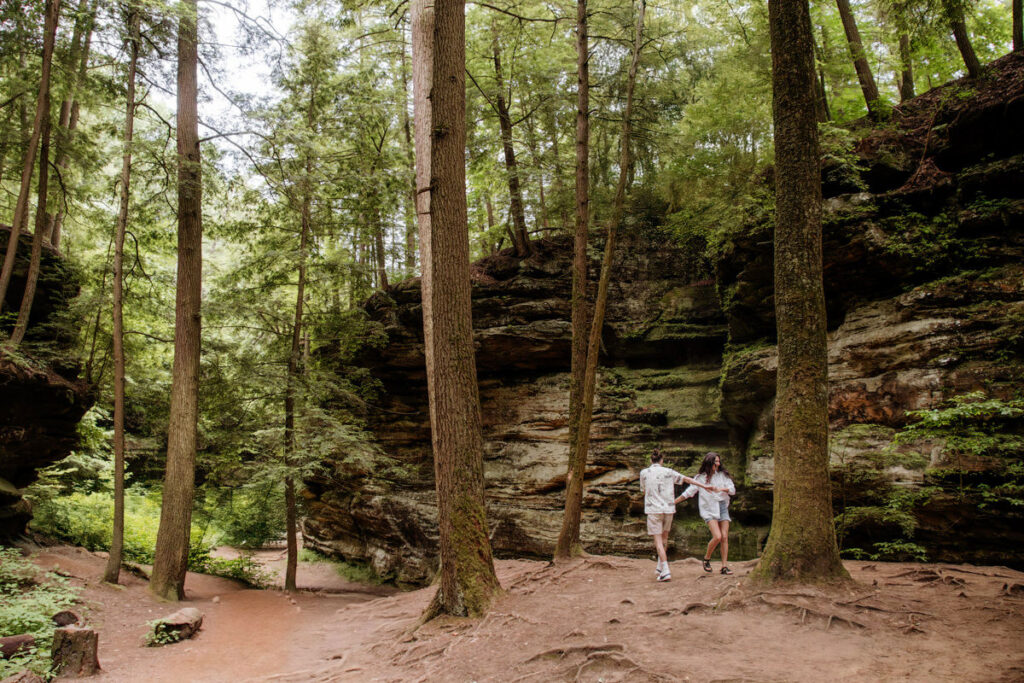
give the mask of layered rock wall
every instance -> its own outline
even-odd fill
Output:
[[[77,377],[78,368],[68,351],[71,340],[52,324],[77,291],[76,279],[55,250],[44,248],[41,273],[26,342],[15,352],[0,347],[0,539],[20,534],[31,517],[31,507],[22,497],[21,489],[34,481],[38,470],[66,457],[77,442],[77,424],[93,400],[89,387]],[[4,312],[17,311],[20,305],[27,271],[31,238],[23,233],[19,241],[18,259],[4,304]],[[0,225],[0,244],[7,244],[9,227]],[[0,326],[0,335],[6,338],[10,331],[10,326]]]
[[[864,131],[852,159],[825,164],[824,255],[828,314],[832,463],[837,516],[858,510],[864,524],[842,524],[844,547],[871,552],[875,542],[893,539],[891,511],[898,507],[899,538],[925,550],[930,559],[1021,564],[1020,514],[972,498],[949,484],[951,450],[943,442],[894,442],[894,434],[908,422],[908,411],[940,407],[949,399],[978,389],[990,398],[1011,399],[1020,393],[1024,374],[1024,260],[1024,54],[996,62],[982,81],[953,83],[903,105],[884,128]],[[770,524],[775,363],[770,210],[737,227],[710,273],[705,257],[635,231],[617,254],[585,487],[582,538],[591,552],[649,554],[637,476],[655,445],[665,447],[671,466],[692,474],[705,451],[718,450],[737,478],[732,545],[734,558],[753,557]],[[522,262],[506,254],[483,260],[474,267],[473,310],[484,429],[488,506],[493,545],[498,555],[549,555],[558,532],[564,495],[569,352],[569,244],[543,241],[534,256]],[[436,527],[418,281],[409,281],[371,299],[366,310],[387,332],[388,345],[367,363],[385,388],[380,405],[367,416],[385,455],[372,473],[352,466],[341,453],[330,476],[309,483],[306,541],[324,552],[371,564],[380,574],[411,582],[427,580],[435,567]],[[680,508],[671,543],[677,554],[701,553],[708,536],[692,505]],[[983,481],[996,482],[1007,465],[1007,460],[979,460]]]

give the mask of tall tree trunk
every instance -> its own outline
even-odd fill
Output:
[[[403,92],[402,113],[402,122],[406,148],[406,159],[409,190],[406,203],[405,222],[405,269],[407,278],[415,273],[417,248],[416,239],[417,223],[415,214],[416,198],[416,181],[414,151],[411,129],[411,123],[408,108],[409,91],[405,47],[403,42],[401,57],[401,72]]]
[[[567,476],[574,476],[574,487],[567,486],[565,513],[555,557],[564,557],[582,553],[579,529],[581,516],[583,479],[590,440],[590,430],[596,387],[597,366],[600,354],[602,329],[607,303],[617,232],[622,220],[626,191],[631,175],[631,121],[635,81],[642,47],[646,0],[640,0],[634,46],[626,84],[626,99],[621,130],[620,171],[613,203],[612,214],[608,224],[604,256],[587,344],[579,422],[572,451],[578,455],[580,468]],[[566,537],[566,552],[559,552],[563,544],[562,536]]]
[[[902,31],[899,36],[899,53],[901,65],[901,72],[899,80],[899,84],[901,103],[915,97],[915,93],[912,58],[910,39],[909,35],[906,31]]]
[[[587,246],[589,227],[589,51],[587,0],[577,0],[577,19],[576,36],[577,70],[576,153],[575,197],[576,202],[572,280],[571,324],[572,330],[571,365],[569,408],[569,456],[567,465],[565,502],[562,525],[555,549],[555,559],[564,559],[584,553],[579,536],[583,479],[586,465],[586,451],[579,451],[585,369],[587,361],[587,335],[589,316],[587,301]]]
[[[943,4],[949,24],[953,33],[956,44],[964,62],[970,78],[978,78],[981,74],[981,65],[973,48],[966,25],[962,7],[957,0],[943,0]]]
[[[1022,0],[1012,0],[1012,31],[1013,51],[1019,51],[1024,49],[1024,16],[1022,16]]]
[[[563,175],[563,170],[559,148],[559,139],[557,119],[557,112],[553,112],[551,123],[551,148],[552,152],[554,176],[553,183],[556,195],[559,199],[560,215],[562,223],[562,229],[568,233],[570,224],[568,208],[569,205],[561,200],[565,193],[565,185]]]
[[[879,98],[879,94],[876,83],[870,68],[849,0],[837,0],[837,4],[855,68],[861,88],[869,113],[873,115],[878,115],[877,102]]]
[[[465,169],[465,9],[463,0],[413,0],[412,9],[417,205],[420,230],[424,340],[438,506],[440,569],[437,593],[424,615],[425,620],[439,614],[478,615],[486,611],[500,587],[494,570],[484,504],[483,443],[472,333]]]
[[[43,37],[43,48],[40,81],[35,118],[22,169],[21,184],[11,225],[11,230],[0,275],[0,311],[2,311],[14,265],[19,236],[27,222],[28,202],[36,156],[45,121],[48,127],[49,113],[49,92],[52,61],[60,4],[59,0],[47,0]]]
[[[12,331],[9,342],[11,346],[18,346],[22,341],[27,330],[36,290],[41,266],[41,254],[46,221],[46,211],[48,195],[49,161],[50,135],[51,129],[49,92],[45,97],[46,112],[42,123],[37,192],[37,208],[35,217],[28,272],[16,323]]]
[[[130,185],[135,107],[135,90],[136,70],[140,39],[140,16],[137,8],[133,7],[128,19],[129,31],[129,63],[127,89],[127,99],[121,181],[120,207],[116,226],[114,250],[113,319],[114,393],[114,512],[111,544],[103,580],[110,583],[118,582],[123,553],[124,521],[124,482],[125,448],[124,418],[125,406],[125,359],[123,339],[123,252],[130,197]]]
[[[379,206],[375,204],[372,209],[373,217],[376,262],[376,266],[378,285],[381,290],[389,290],[389,285],[386,270],[386,250],[384,238],[384,227]]]
[[[816,42],[814,42],[814,54],[819,76],[815,81],[815,102],[817,118],[818,122],[826,122],[831,120],[831,114],[829,108],[826,87],[824,68],[824,60],[818,47]]]
[[[777,395],[775,413],[775,477],[772,525],[769,538],[755,577],[765,581],[792,580],[817,581],[848,577],[840,560],[833,521],[828,463],[826,322],[822,272],[820,154],[816,121],[813,114],[814,68],[808,0],[770,0],[769,21],[771,40],[776,183],[775,270],[775,304],[778,338]]]
[[[505,89],[501,64],[497,25],[492,26],[493,34],[492,49],[497,91],[495,106],[497,112],[510,197],[510,216],[513,228],[512,235],[517,257],[525,257],[530,255],[531,251],[526,224],[519,170],[514,151],[512,133],[512,122],[504,93]]]
[[[291,345],[287,368],[287,382],[285,398],[285,466],[291,468],[296,450],[295,425],[296,387],[299,374],[299,365],[303,324],[304,293],[306,281],[306,258],[310,228],[311,214],[311,203],[309,183],[311,164],[307,158],[306,167],[306,184],[301,209],[301,227],[297,287]],[[294,478],[289,474],[285,479],[287,554],[285,589],[289,591],[296,591],[297,549],[297,515]]]
[[[534,128],[533,117],[528,115],[525,120],[527,141],[534,167],[536,168],[539,206],[538,227],[546,232],[549,228],[544,185],[543,160],[539,151]]]
[[[80,15],[76,22],[72,40],[72,45],[66,65],[67,72],[74,72],[61,108],[55,156],[56,160],[55,164],[63,173],[69,166],[69,147],[79,119],[80,104],[77,98],[77,92],[86,74],[91,47],[91,42],[98,0],[92,0],[92,4],[87,8],[88,0],[81,0],[79,7]],[[61,202],[60,207],[55,214],[48,215],[45,237],[55,248],[59,248],[63,222],[65,216],[63,208],[65,202]]]
[[[159,598],[172,601],[184,598],[184,584],[187,568],[194,483],[198,408],[198,387],[201,346],[202,215],[201,207],[202,187],[197,108],[197,0],[183,0],[183,12],[179,21],[177,100],[178,203],[178,257],[175,320],[175,344],[168,435],[168,449],[163,491],[163,501],[150,589]]]

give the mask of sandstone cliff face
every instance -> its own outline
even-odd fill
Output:
[[[1024,54],[1002,59],[982,83],[952,84],[905,105],[884,130],[867,132],[855,150],[856,161],[825,164],[825,273],[830,335],[829,365],[834,488],[837,510],[883,508],[905,491],[928,491],[913,504],[913,541],[927,549],[930,559],[1019,563],[1020,520],[998,506],[985,506],[941,483],[950,455],[943,443],[891,443],[910,410],[938,407],[946,399],[978,389],[1001,399],[1018,394],[1024,374],[1024,265]],[[766,534],[771,512],[773,402],[775,364],[770,221],[753,219],[725,246],[712,281],[699,256],[647,235],[625,240],[616,260],[585,490],[582,537],[588,550],[606,553],[649,554],[637,478],[655,444],[666,448],[670,465],[690,474],[705,451],[719,450],[741,489],[734,505],[733,558],[753,557]],[[474,268],[473,310],[484,427],[488,506],[493,546],[499,555],[549,555],[558,531],[564,492],[569,352],[569,244],[543,241],[536,255],[521,263],[507,254],[485,259]],[[385,389],[380,404],[368,417],[387,458],[376,472],[359,471],[339,459],[332,478],[309,482],[306,541],[324,552],[371,564],[380,574],[411,582],[425,581],[435,569],[435,512],[417,280],[371,298],[366,311],[385,328],[390,342],[368,364]],[[678,554],[701,553],[707,535],[692,505],[680,508],[672,541]],[[886,531],[868,522],[844,526],[844,546],[869,549]],[[1007,463],[990,462],[985,472],[998,473]]]
[[[636,480],[655,444],[668,447],[678,468],[690,468],[708,449],[729,450],[728,429],[719,412],[719,366],[726,331],[712,282],[696,260],[682,250],[651,245],[647,240],[626,241],[617,258],[595,416],[584,503],[583,532],[591,547],[606,552],[638,554],[648,546]],[[476,264],[473,289],[474,324],[485,440],[485,463],[492,542],[498,554],[544,556],[551,552],[559,530],[565,477],[569,348],[570,243],[563,241],[535,243],[536,254],[522,263],[506,253]],[[426,580],[435,569],[436,528],[428,413],[423,358],[419,281],[408,281],[367,303],[369,316],[383,324],[390,343],[368,363],[384,389],[379,408],[368,417],[391,464],[374,473],[352,471],[339,464],[334,481],[309,481],[309,514],[304,527],[307,543],[325,552],[371,563],[378,572],[410,583]],[[748,541],[751,553],[757,539]]]
[[[89,387],[77,378],[77,365],[66,358],[65,340],[47,325],[77,292],[75,280],[55,251],[44,249],[42,271],[34,303],[27,342],[15,353],[0,349],[0,539],[20,534],[31,517],[30,505],[21,496],[21,489],[35,480],[37,471],[67,456],[77,442],[77,424],[92,402]],[[18,311],[23,292],[30,241],[28,235],[21,235],[18,258],[4,307],[5,311]],[[43,361],[32,352],[33,342],[48,341],[47,358]],[[6,244],[9,228],[0,225],[0,244]],[[6,338],[10,331],[8,327],[0,327],[0,333]]]

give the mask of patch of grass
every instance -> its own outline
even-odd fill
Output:
[[[387,582],[387,577],[383,577],[376,573],[368,563],[357,563],[338,560],[321,554],[311,549],[301,548],[298,558],[300,562],[315,563],[327,563],[333,566],[338,575],[350,582],[379,585]]]

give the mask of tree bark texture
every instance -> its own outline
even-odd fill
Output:
[[[915,97],[915,91],[911,47],[909,34],[906,32],[901,32],[899,38],[899,53],[901,65],[901,71],[899,80],[899,84],[901,103]]]
[[[486,611],[500,587],[494,570],[484,504],[483,445],[471,321],[468,227],[465,182],[465,20],[463,0],[414,0],[412,7],[415,146],[425,351],[438,508],[440,569],[437,593],[424,616],[429,618],[437,614],[478,615]]]
[[[555,557],[562,559],[582,554],[583,550],[579,536],[581,513],[580,505],[586,462],[586,452],[579,452],[579,436],[583,403],[583,393],[587,351],[589,314],[587,298],[587,245],[589,230],[589,51],[587,0],[577,0],[576,50],[577,54],[577,85],[575,201],[576,205],[572,273],[571,325],[572,331],[571,364],[569,407],[569,453],[566,478],[566,494],[562,525],[555,551]]]
[[[1019,51],[1024,49],[1024,15],[1021,10],[1024,10],[1022,0],[1012,0],[1012,41],[1013,51]]]
[[[48,193],[50,136],[51,131],[49,91],[44,95],[45,103],[45,113],[42,123],[40,142],[37,196],[37,208],[35,217],[28,272],[16,323],[12,331],[9,343],[13,346],[19,346],[27,330],[38,282],[44,233],[46,225],[46,212]]]
[[[0,312],[2,310],[14,266],[19,236],[27,223],[28,202],[32,177],[40,139],[43,132],[44,120],[48,123],[49,111],[49,92],[52,61],[60,4],[59,0],[48,0],[45,14],[40,82],[35,117],[24,160],[20,187],[3,264],[0,268]]]
[[[601,337],[608,296],[617,232],[622,220],[626,191],[631,175],[631,120],[634,89],[643,39],[643,29],[647,0],[640,0],[634,47],[626,85],[626,99],[621,130],[620,171],[613,203],[612,214],[608,224],[605,249],[587,344],[579,422],[575,436],[576,442],[572,449],[578,459],[576,471],[569,473],[574,475],[574,487],[567,486],[566,512],[557,548],[561,549],[562,535],[574,539],[576,548],[582,548],[579,530],[581,514],[583,481],[590,440],[590,431],[595,393],[597,368],[601,345]],[[568,555],[579,554],[580,550],[573,552],[570,545]],[[575,530],[566,526],[571,523],[575,523]],[[568,513],[571,508],[572,518]]]
[[[774,102],[773,106],[776,172],[775,295],[779,358],[775,415],[775,477],[772,528],[756,577],[768,581],[788,580],[817,581],[848,577],[839,557],[833,521],[828,463],[826,325],[822,270],[820,156],[814,109],[814,68],[808,0],[771,0],[769,7]]]
[[[837,4],[856,72],[869,113],[877,115],[877,102],[879,98],[879,92],[868,61],[849,0],[837,0]]]
[[[514,151],[511,118],[504,92],[505,87],[500,56],[497,27],[495,25],[492,43],[493,59],[497,89],[495,104],[498,117],[510,197],[510,216],[513,228],[512,235],[517,257],[527,257],[531,251],[525,219],[524,205],[519,170]]]
[[[74,71],[71,82],[61,108],[58,132],[55,164],[63,172],[68,168],[70,157],[68,150],[71,144],[79,119],[80,103],[77,97],[77,91],[86,76],[97,9],[99,0],[92,0],[91,5],[87,7],[87,0],[83,0],[79,5],[79,11],[85,10],[84,16],[80,16],[76,23],[71,49],[66,67],[69,72]],[[62,202],[55,214],[49,215],[45,233],[45,237],[55,248],[59,248],[65,214]]]
[[[125,449],[124,417],[125,411],[125,366],[123,314],[123,256],[130,197],[130,186],[135,108],[135,81],[140,39],[140,18],[138,10],[133,8],[129,17],[129,61],[123,159],[122,164],[120,204],[114,240],[113,307],[114,405],[114,512],[111,544],[103,580],[110,583],[117,583],[123,554],[124,522],[124,483]]]
[[[956,43],[966,67],[969,77],[978,78],[981,74],[981,65],[973,48],[966,25],[962,7],[954,0],[944,0],[944,5],[949,23]]]
[[[92,629],[73,626],[69,626],[55,629],[51,652],[52,668],[59,678],[70,677],[74,678],[92,676],[99,672],[101,668],[98,658],[98,634]]]
[[[195,466],[201,336],[202,231],[201,190],[202,185],[197,112],[197,55],[196,0],[186,0],[179,24],[177,97],[178,205],[178,255],[175,318],[175,342],[168,435],[168,454],[163,490],[163,501],[150,589],[159,598],[172,601],[184,598],[184,584],[188,558]]]
[[[414,274],[416,266],[416,254],[417,250],[416,237],[417,228],[415,211],[416,199],[416,179],[414,149],[411,131],[411,122],[408,110],[408,95],[409,91],[405,47],[403,43],[401,55],[401,70],[403,93],[402,124],[406,146],[406,156],[409,190],[406,204],[405,249],[405,269],[407,277]]]
[[[300,369],[301,338],[303,327],[304,302],[306,279],[306,259],[311,219],[310,179],[312,168],[311,159],[306,159],[306,186],[301,206],[301,226],[296,298],[290,351],[287,366],[287,383],[285,397],[285,466],[291,468],[296,451],[295,421],[296,403],[296,390]],[[297,553],[297,515],[294,477],[286,476],[285,483],[287,552],[285,587],[288,591],[296,591]],[[312,124],[314,117],[311,107],[307,123]]]

